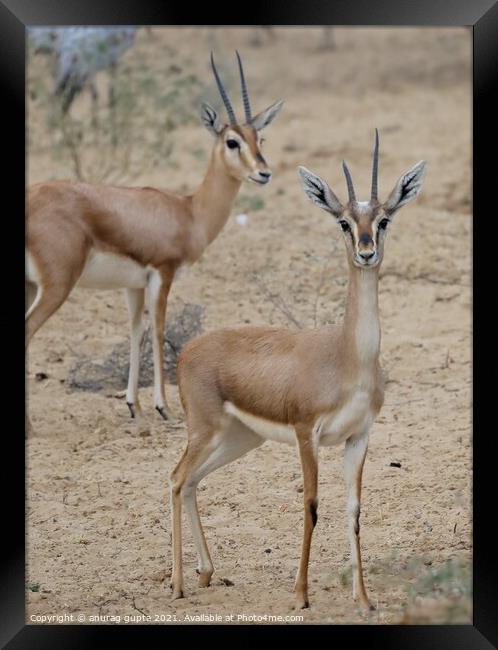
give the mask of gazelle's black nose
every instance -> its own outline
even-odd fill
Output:
[[[271,178],[271,172],[267,171],[258,171],[259,175],[261,178],[262,179],[267,180]]]

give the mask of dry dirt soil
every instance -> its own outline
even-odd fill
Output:
[[[333,220],[306,200],[297,178],[296,167],[302,163],[327,179],[340,198],[346,195],[341,159],[349,162],[360,198],[368,197],[374,126],[381,134],[380,193],[385,197],[403,171],[422,158],[429,166],[421,196],[398,214],[388,236],[380,283],[381,361],[389,376],[384,407],[373,427],[365,470],[361,522],[366,585],[377,610],[367,617],[352,603],[341,447],[320,450],[319,517],[313,541],[310,574],[311,609],[301,612],[304,623],[470,622],[469,581],[455,579],[452,567],[469,568],[471,556],[471,175],[470,32],[466,29],[336,29],[334,50],[322,48],[323,29],[279,29],[255,46],[253,29],[142,29],[124,59],[168,83],[168,71],[187,70],[201,78],[212,101],[218,101],[207,63],[211,47],[236,82],[234,48],[242,52],[255,111],[283,97],[285,108],[267,131],[264,149],[275,176],[268,187],[246,186],[224,230],[195,265],[177,280],[170,296],[170,314],[178,312],[187,301],[204,306],[204,330],[247,323],[310,327],[342,319],[348,269],[340,230]],[[67,614],[102,617],[99,621],[150,616],[153,622],[183,622],[185,615],[293,615],[293,582],[300,553],[303,512],[300,469],[296,448],[270,443],[208,477],[199,489],[200,510],[216,568],[211,589],[197,588],[195,552],[187,521],[184,530],[186,598],[170,602],[171,543],[168,476],[185,448],[186,433],[176,387],[167,385],[167,396],[179,421],[165,424],[152,409],[152,388],[140,390],[147,421],[138,426],[129,419],[125,403],[112,393],[69,392],[66,381],[70,369],[82,355],[104,360],[114,345],[128,341],[127,307],[122,292],[78,290],[37,334],[30,348],[27,371],[28,407],[34,430],[27,439],[27,618]],[[171,130],[172,156],[128,183],[190,192],[202,179],[212,140],[199,121],[189,120]],[[44,104],[31,97],[29,118],[33,145],[28,154],[29,182],[71,176],[73,170],[43,146]],[[30,65],[30,78],[47,73],[46,62],[36,56]],[[71,108],[78,117],[90,109],[87,92]],[[107,83],[105,71],[96,80],[102,87]],[[238,103],[235,81],[230,88]]]

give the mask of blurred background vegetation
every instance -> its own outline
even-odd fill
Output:
[[[59,47],[42,48],[32,36],[28,41],[28,68],[27,89],[29,101],[28,144],[30,155],[45,154],[51,156],[56,166],[66,170],[66,176],[90,182],[127,183],[156,166],[170,161],[173,148],[171,133],[179,126],[198,120],[200,102],[206,91],[206,80],[202,81],[196,75],[171,62],[159,68],[149,60],[154,50],[141,48],[138,42],[131,45],[136,51],[122,53],[114,65],[106,63],[106,48],[113,46],[105,40],[85,46],[96,48],[103,58],[102,63],[92,61],[84,71],[84,77],[76,91],[78,101],[72,101],[67,111],[65,107],[71,88],[66,88],[61,93],[61,52]],[[73,44],[74,58],[68,65],[76,76],[81,49],[77,41]],[[173,52],[162,49],[165,57],[171,61]]]

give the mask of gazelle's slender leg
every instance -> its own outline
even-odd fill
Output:
[[[149,290],[150,312],[152,324],[152,336],[154,368],[154,404],[155,408],[164,419],[172,419],[172,415],[166,403],[164,383],[164,356],[163,352],[165,323],[167,299],[174,275],[174,269],[166,268],[152,275],[149,284]]]
[[[26,314],[28,313],[35,300],[37,295],[38,289],[37,285],[30,282],[25,282],[26,296]]]
[[[127,289],[126,292],[128,305],[130,325],[130,365],[126,401],[130,411],[131,417],[135,419],[136,413],[141,414],[141,410],[138,397],[139,364],[140,360],[140,346],[145,329],[143,322],[143,313],[145,289]]]
[[[368,446],[369,434],[366,432],[359,436],[349,438],[346,442],[344,459],[345,467],[345,473],[348,495],[347,505],[348,525],[351,548],[353,579],[353,599],[358,599],[363,607],[370,610],[374,609],[369,600],[364,586],[360,546],[360,528],[359,524],[361,493],[362,472]]]
[[[29,306],[25,317],[26,321],[25,350],[27,350],[30,340],[36,332],[43,324],[62,304],[70,293],[71,285],[59,285],[51,286],[48,290],[39,284],[36,291],[31,288],[33,285],[28,284],[28,300]],[[26,426],[26,435],[32,433],[33,429],[28,411],[26,410],[27,419]]]
[[[61,306],[68,296],[73,286],[64,283],[50,285],[48,288],[40,285],[34,302],[29,309],[26,315],[26,347],[33,336],[36,332],[51,315]]]
[[[32,306],[34,305],[36,298],[38,294],[38,286],[30,282],[26,282],[26,314],[29,314]],[[25,438],[34,431],[29,415],[27,403],[26,406],[26,419]],[[26,336],[26,346],[28,341]]]
[[[214,568],[198,511],[197,498],[197,491],[198,481],[186,484],[182,492],[183,504],[190,520],[192,534],[198,555],[198,562],[197,571],[199,575],[199,587],[209,587]]]
[[[314,443],[311,431],[296,427],[296,432],[303,474],[304,500],[304,529],[302,550],[300,564],[295,583],[296,609],[309,608],[308,589],[308,569],[312,536],[317,520],[317,512],[318,448]]]
[[[182,492],[184,505],[190,519],[192,533],[198,554],[199,587],[206,587],[210,585],[210,580],[214,570],[204,534],[198,510],[196,496],[198,483],[209,474],[223,466],[228,464],[262,444],[264,440],[239,421],[233,417],[225,429],[223,437],[218,445],[204,461],[201,465],[191,472]]]
[[[210,450],[201,444],[196,444],[189,441],[186,449],[182,457],[170,476],[171,492],[172,539],[173,555],[172,586],[173,593],[172,595],[173,599],[183,598],[184,592],[183,563],[182,556],[182,526],[181,522],[182,512],[182,490],[189,474],[192,469],[204,459]],[[204,438],[208,440],[212,435],[208,433]]]
[[[197,454],[193,451],[185,453],[172,475],[172,495],[178,492],[182,499],[190,520],[192,532],[198,555],[199,587],[205,587],[209,586],[214,569],[200,519],[197,504],[196,493],[199,482],[212,472],[242,456],[251,450],[261,445],[265,441],[243,424],[233,417],[227,424],[222,434],[212,438],[212,442],[207,445],[207,454]],[[180,550],[176,549],[175,556],[175,566],[178,559],[181,564],[181,541]],[[183,582],[178,574],[176,581],[181,580],[182,589],[177,589],[174,579],[174,592],[179,593],[183,590]],[[175,538],[175,527],[173,535]]]

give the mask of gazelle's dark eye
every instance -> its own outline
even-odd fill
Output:
[[[385,230],[390,222],[388,219],[383,219],[379,222],[378,227],[380,229]]]
[[[239,144],[236,140],[232,139],[229,139],[226,141],[226,145],[231,149],[239,148]]]
[[[338,222],[344,232],[348,232],[350,230],[350,226],[349,225],[345,220],[342,220]]]

